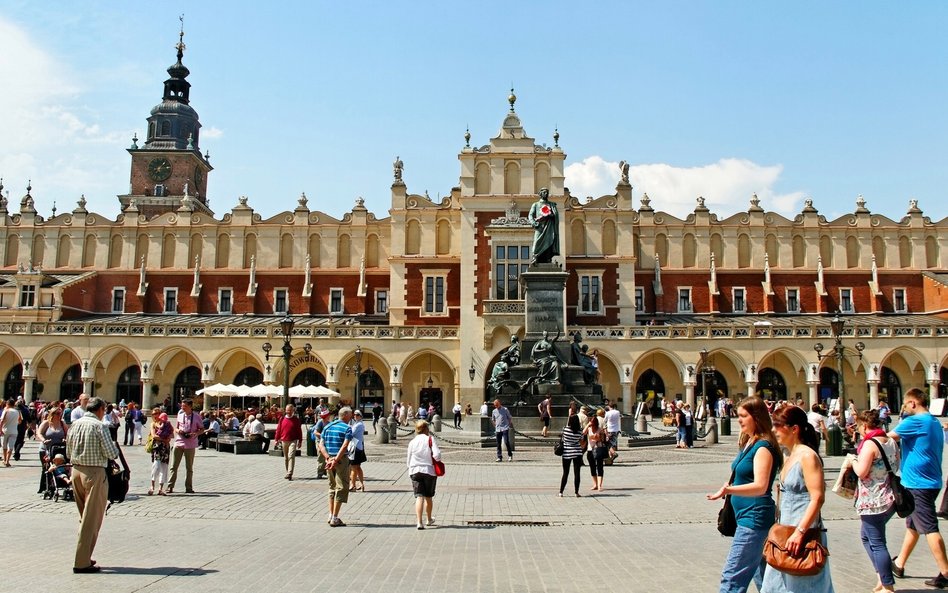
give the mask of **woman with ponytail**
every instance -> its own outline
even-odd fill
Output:
[[[822,461],[818,453],[819,437],[802,409],[795,406],[787,406],[774,413],[773,428],[778,442],[786,451],[785,462],[780,473],[778,522],[783,525],[790,525],[796,528],[787,543],[791,555],[796,555],[802,544],[804,535],[809,528],[823,528],[820,513],[825,497],[825,485]],[[812,576],[795,576],[784,573],[768,565],[765,570],[761,593],[834,593],[828,561],[819,573]],[[822,544],[826,546],[826,535],[822,533]]]
[[[782,463],[782,455],[777,444],[766,403],[759,397],[753,396],[745,399],[739,404],[737,417],[741,432],[739,440],[740,449],[732,465],[733,479],[713,493],[706,496],[711,501],[730,495],[737,526],[721,576],[720,593],[746,593],[752,579],[760,590],[763,573],[763,548],[770,528],[775,520],[775,505],[771,490],[775,476]]]

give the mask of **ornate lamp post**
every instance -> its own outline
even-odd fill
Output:
[[[705,401],[705,405],[710,406],[710,401],[707,390],[707,381],[709,374],[711,377],[713,387],[715,369],[713,365],[709,363],[709,354],[707,349],[702,349],[699,354],[700,356],[699,366],[701,377],[702,395]],[[694,413],[697,415],[698,411],[696,401],[696,409]],[[714,414],[714,410],[709,410],[712,415]]]
[[[840,313],[838,310],[830,323],[832,335],[834,339],[833,353],[836,363],[836,369],[838,376],[838,396],[840,405],[845,398],[845,387],[843,377],[843,363],[845,352],[845,348],[842,342],[842,336],[845,325],[845,320],[840,317]],[[824,346],[822,343],[818,343],[813,346],[819,361],[830,354],[823,354]],[[854,346],[859,354],[859,358],[861,359],[865,344],[859,340]]]
[[[289,400],[290,376],[290,362],[293,350],[291,343],[292,334],[295,323],[288,310],[285,316],[280,322],[280,329],[284,342],[282,348],[282,355],[284,362],[284,391],[281,400],[281,408],[285,408]],[[266,355],[266,360],[269,361],[272,348],[271,344],[268,342],[263,344],[262,348]],[[311,345],[307,343],[303,348],[307,355],[311,350]]]
[[[361,391],[362,387],[361,383],[362,377],[362,369],[361,365],[363,354],[361,346],[357,345],[354,354],[354,365],[347,365],[345,368],[347,375],[355,373],[355,394],[354,409],[360,409],[361,401]],[[367,370],[374,371],[371,364]]]

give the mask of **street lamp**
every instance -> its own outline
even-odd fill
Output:
[[[347,365],[345,368],[347,375],[354,373],[355,375],[355,398],[354,405],[355,409],[360,409],[361,385],[361,376],[362,370],[361,365],[363,353],[361,349],[361,346],[357,345],[354,354],[355,365]]]
[[[473,382],[475,378],[476,374],[476,369],[473,362],[472,360],[470,368],[468,370],[470,380]]]
[[[836,363],[836,369],[838,377],[838,398],[840,405],[845,399],[845,384],[843,378],[843,363],[845,352],[845,348],[842,343],[842,336],[845,325],[845,320],[840,317],[840,313],[838,310],[830,324],[831,330],[834,340],[833,353]],[[823,354],[824,346],[822,343],[818,343],[813,346],[819,361],[831,354]],[[862,359],[862,353],[865,348],[865,344],[860,340],[854,346],[858,353],[859,358]]]
[[[699,368],[701,375],[702,396],[704,397],[704,403],[710,407],[710,399],[707,392],[707,378],[709,374],[712,379],[712,387],[713,383],[715,370],[714,365],[709,363],[709,353],[707,349],[703,349],[699,352],[700,358]],[[697,401],[696,404],[696,408],[695,413],[697,413]]]
[[[290,362],[293,350],[291,343],[292,334],[295,323],[288,310],[286,315],[280,322],[280,329],[284,342],[282,348],[282,354],[284,362],[284,391],[281,400],[281,408],[285,408],[289,400],[290,376]],[[266,356],[266,361],[269,361],[272,346],[268,341],[261,346]],[[309,355],[312,346],[308,343],[303,346],[303,350]]]

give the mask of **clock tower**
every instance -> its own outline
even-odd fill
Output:
[[[147,136],[143,146],[139,147],[137,135],[128,151],[132,157],[129,195],[118,195],[123,211],[133,201],[141,214],[149,218],[184,208],[211,214],[206,197],[207,177],[212,168],[207,154],[202,156],[199,148],[200,124],[198,114],[189,104],[190,83],[186,79],[190,72],[182,63],[185,47],[183,25],[177,46],[177,61],[167,71],[170,77],[165,81],[162,102],[153,108],[147,120],[148,124]]]

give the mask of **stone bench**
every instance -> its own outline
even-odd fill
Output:
[[[253,441],[242,437],[230,436],[217,436],[219,437],[209,439],[209,443],[213,443],[218,452],[223,452],[224,449],[229,449],[235,454],[258,454],[262,453],[262,445],[260,441]]]

